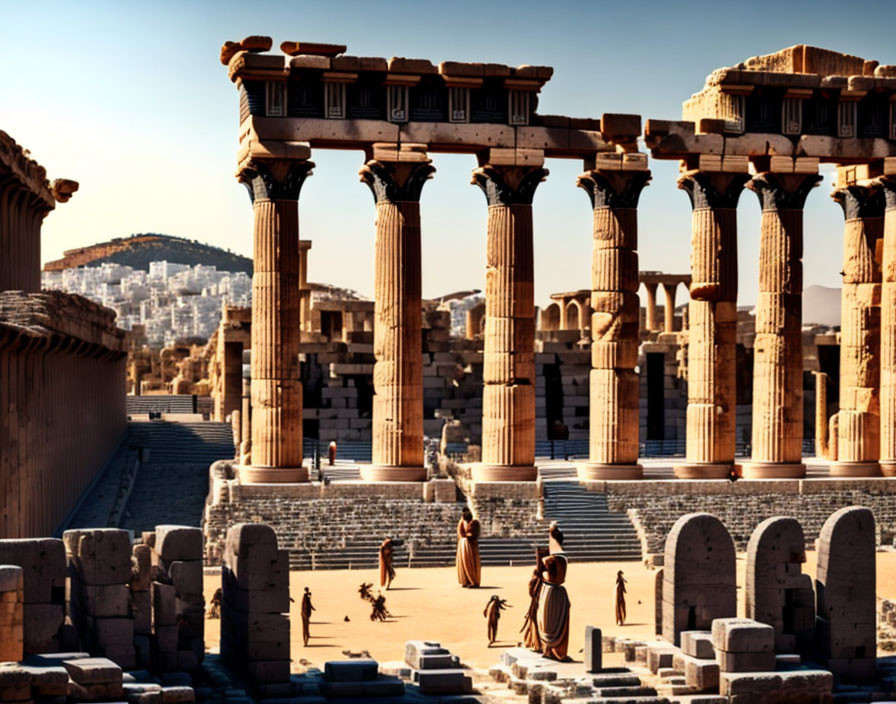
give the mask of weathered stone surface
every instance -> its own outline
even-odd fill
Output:
[[[689,656],[702,659],[710,659],[714,658],[714,652],[711,631],[683,631],[680,635],[681,649],[683,653]]]
[[[23,568],[24,584],[24,598],[26,603],[61,603],[64,599],[64,584],[66,573],[65,549],[62,541],[54,538],[0,540],[0,564],[18,565]]]
[[[110,528],[98,529],[74,530],[65,531],[63,538],[70,563],[77,573],[78,577],[85,585],[102,585],[125,584],[130,579],[131,569],[131,547],[128,531]]]
[[[156,538],[155,549],[162,559],[169,561],[186,561],[201,560],[203,555],[203,537],[201,528],[184,526],[168,525],[159,525],[155,527]]]

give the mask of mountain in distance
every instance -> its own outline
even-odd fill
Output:
[[[841,288],[832,288],[816,285],[811,285],[804,288],[802,300],[802,319],[804,325],[816,324],[833,327],[841,324]]]
[[[83,266],[95,266],[106,262],[129,266],[139,270],[148,271],[150,261],[162,261],[193,266],[199,264],[216,267],[219,271],[244,272],[251,276],[253,271],[253,264],[251,259],[221,248],[185,238],[155,233],[142,233],[65,251],[63,258],[45,263],[44,271],[56,271]]]

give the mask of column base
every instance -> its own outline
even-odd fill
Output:
[[[731,475],[732,470],[739,471],[738,465],[731,463],[691,462],[687,462],[673,467],[676,478],[681,479],[729,479]]]
[[[415,467],[380,465],[360,465],[360,472],[362,480],[370,482],[422,482],[426,480],[427,471],[423,466]]]
[[[502,465],[483,463],[470,463],[471,477],[473,482],[513,482],[536,481],[538,477],[538,468],[533,465]]]
[[[885,477],[896,477],[896,460],[886,460],[880,462],[880,466],[881,474]]]
[[[787,463],[755,461],[751,461],[742,463],[740,475],[743,479],[799,479],[806,477],[806,465],[802,463]]]
[[[882,469],[879,462],[840,461],[830,463],[830,476],[837,477],[879,477],[882,473]]]
[[[579,480],[638,480],[643,478],[643,467],[639,464],[623,464],[595,463],[589,462],[577,464],[577,474]]]
[[[289,483],[299,483],[309,481],[308,467],[295,467],[291,468],[242,465],[235,468],[239,473],[240,483],[246,484]]]

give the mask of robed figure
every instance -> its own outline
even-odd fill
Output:
[[[474,518],[470,509],[465,506],[457,527],[457,552],[456,559],[459,583],[465,588],[470,587],[478,588],[480,586],[481,570],[479,547],[480,523]]]
[[[510,607],[505,599],[500,599],[497,595],[493,595],[490,599],[485,608],[483,614],[487,619],[487,631],[489,647],[497,641],[497,632],[501,611]]]
[[[626,588],[626,581],[623,575],[623,571],[619,570],[617,574],[615,593],[615,612],[617,625],[624,625],[626,617],[626,604],[625,600]]]
[[[393,562],[395,542],[390,538],[386,537],[379,548],[379,560],[380,586],[388,590],[396,574],[393,566]]]
[[[551,523],[549,555],[544,558],[538,609],[538,625],[542,648],[542,655],[562,662],[567,657],[569,634],[570,603],[564,583],[566,579],[568,561],[562,547],[563,535],[556,523]]]
[[[303,597],[301,603],[301,615],[303,635],[303,642],[306,647],[310,638],[310,620],[311,614],[315,609],[312,604],[311,599],[311,593],[308,587],[305,587]]]
[[[542,574],[544,570],[544,558],[548,556],[548,548],[537,547],[535,555],[536,559],[536,564],[528,584],[529,604],[521,631],[523,635],[523,644],[528,649],[540,652],[542,648],[542,641],[539,633],[538,616],[542,582]]]

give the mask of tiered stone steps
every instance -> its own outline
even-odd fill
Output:
[[[191,395],[127,395],[126,400],[126,412],[131,415],[155,412],[185,414],[191,414],[197,412],[195,406],[195,397]]]
[[[232,427],[229,423],[207,422],[184,423],[178,422],[151,421],[147,422],[130,422],[127,443],[132,447],[150,448],[147,462],[153,464],[165,464],[170,463],[187,464],[204,463],[207,469],[210,464],[221,459],[232,459],[234,455],[233,434]]]

